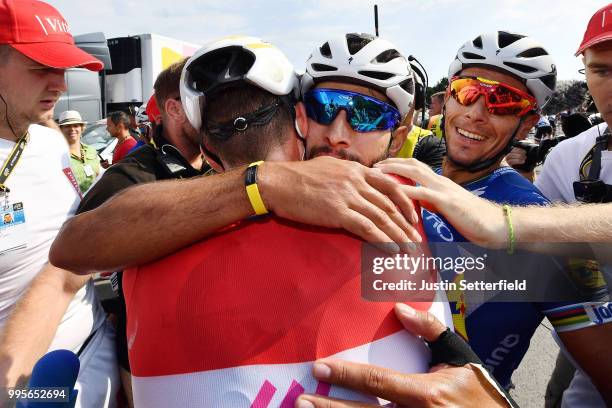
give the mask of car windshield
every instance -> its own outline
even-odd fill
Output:
[[[99,123],[97,124],[92,124],[87,126],[85,130],[81,139],[82,143],[93,147],[99,152],[103,150],[107,146],[111,143],[112,137],[109,133],[106,128],[106,123]]]

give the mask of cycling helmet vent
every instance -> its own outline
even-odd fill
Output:
[[[355,33],[348,33],[334,36],[320,43],[312,52],[312,56],[307,62],[305,71],[301,78],[301,92],[303,96],[318,83],[330,80],[361,85],[379,91],[390,99],[394,106],[398,108],[402,117],[407,115],[414,103],[414,86],[413,71],[407,59],[394,44],[384,39],[367,34]],[[328,45],[331,57],[323,55]],[[407,81],[406,88],[402,84]]]
[[[320,47],[320,51],[321,55],[327,58],[332,58],[332,55],[330,47],[329,42],[327,42]]]
[[[225,89],[236,86],[251,85],[278,96],[292,98],[298,96],[299,88],[299,79],[292,65],[284,54],[275,46],[256,37],[244,36],[232,36],[220,39],[207,44],[195,52],[186,63],[183,69],[179,86],[182,105],[190,124],[197,130],[201,130],[203,125],[202,114],[206,105],[206,101],[217,92],[221,92]]]
[[[350,55],[354,55],[357,53],[373,40],[375,37],[366,34],[362,34],[350,33],[351,34],[346,34],[346,38],[348,49]]]
[[[503,31],[499,31],[498,34],[498,44],[499,48],[504,48],[525,37],[525,36],[517,34],[505,32]]]
[[[556,74],[552,74],[541,78],[540,79],[547,87],[554,91],[556,84]]]
[[[399,84],[401,88],[405,90],[411,94],[414,94],[415,92],[415,82],[413,79],[409,79]]]
[[[253,65],[255,61],[255,56],[239,47],[226,47],[214,51],[199,58],[195,64],[192,64],[191,70],[193,78],[198,78],[195,82],[195,89],[205,92],[214,85],[218,83],[219,79],[223,77],[235,77],[245,75]]]
[[[386,80],[391,78],[395,75],[391,73],[372,71],[359,71],[359,75],[360,74],[364,76],[369,77],[380,80]]]
[[[523,73],[533,73],[539,71],[536,68],[529,66],[517,63],[509,62],[505,61],[504,64],[505,65]]]
[[[517,57],[530,58],[531,58],[548,55],[548,53],[543,48],[537,47],[539,48],[532,48],[525,51],[517,55]]]
[[[236,55],[234,60],[229,69],[229,76],[234,77],[246,75],[252,67],[255,61],[255,56],[251,53],[245,52],[241,49]]]
[[[454,60],[449,67],[448,76],[450,78],[459,74],[465,68],[476,65],[486,67],[492,67],[520,78],[538,102],[538,108],[542,108],[550,99],[554,91],[556,70],[554,61],[543,46],[534,39],[520,34],[516,34],[503,31],[495,31],[488,33],[483,33],[476,38],[468,41],[461,46]]]
[[[463,52],[462,54],[464,58],[469,59],[473,59],[482,60],[486,59],[486,57],[476,54],[467,52]]]
[[[378,55],[372,62],[382,63],[386,63],[396,58],[401,58],[402,56],[398,51],[394,49],[390,49],[383,52]]]
[[[333,66],[322,64],[316,63],[312,63],[311,66],[313,70],[319,72],[332,71],[336,71],[339,69],[338,68]]]

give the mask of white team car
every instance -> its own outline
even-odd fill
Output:
[[[102,119],[88,124],[82,134],[81,141],[84,144],[94,147],[101,159],[107,160],[109,164],[112,164],[112,158],[113,152],[118,141],[117,139],[111,136],[106,127],[107,123],[106,119]]]

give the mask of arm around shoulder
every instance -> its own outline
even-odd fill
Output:
[[[85,274],[96,271],[111,271],[152,261],[202,239],[217,230],[253,214],[244,191],[243,170],[239,169],[219,175],[180,180],[161,181],[134,186],[123,191],[95,209],[80,214],[65,223],[51,249],[50,258],[52,263],[80,274]]]

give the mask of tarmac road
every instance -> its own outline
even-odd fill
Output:
[[[544,407],[544,397],[548,381],[554,368],[555,362],[559,348],[553,339],[550,330],[551,324],[545,320],[536,331],[532,337],[530,347],[519,367],[515,372],[512,378],[516,388],[510,392],[519,406],[523,408],[539,408]]]

